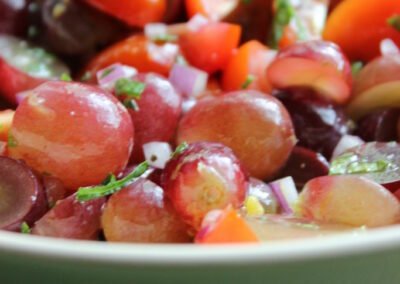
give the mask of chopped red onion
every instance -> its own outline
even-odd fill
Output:
[[[357,146],[361,145],[365,143],[360,137],[351,135],[343,135],[336,146],[333,152],[332,156],[332,160],[337,157],[343,153],[347,150],[356,146]]]
[[[187,28],[192,31],[197,31],[208,24],[210,21],[208,18],[201,14],[195,14],[187,23]]]
[[[400,54],[400,50],[398,46],[391,39],[387,38],[385,39],[383,39],[380,43],[380,47],[381,55],[384,56],[392,56],[398,54]]]
[[[137,74],[138,72],[135,68],[117,63],[116,63],[101,70],[96,73],[96,76],[100,87],[104,88],[108,90],[112,90],[113,89],[115,84],[119,79],[132,77],[133,76]]]
[[[20,104],[25,98],[31,94],[31,91],[23,91],[25,92],[20,92],[16,94],[16,98],[17,104]]]
[[[150,39],[152,39],[164,36],[168,34],[168,27],[166,24],[162,23],[150,23],[145,25],[144,30],[145,36]]]
[[[169,79],[176,89],[180,92],[185,96],[190,97],[196,97],[203,93],[207,87],[208,77],[207,73],[199,69],[192,67],[179,64],[175,64],[171,70]]]
[[[164,142],[151,142],[143,145],[143,150],[145,158],[148,162],[150,166],[160,169],[164,169],[166,163],[170,160],[172,152],[171,146],[168,143]]]
[[[287,177],[274,181],[269,184],[274,194],[278,200],[282,210],[282,213],[287,214],[294,214],[294,208],[299,196],[294,181],[292,177]]]

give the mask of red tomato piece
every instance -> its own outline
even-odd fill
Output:
[[[226,16],[231,12],[240,4],[240,0],[221,0],[217,1],[213,0],[187,0],[185,1],[187,13],[190,18],[197,14],[202,14],[212,19],[217,20],[223,19]]]
[[[142,27],[148,23],[153,22],[157,22],[162,20],[167,8],[167,0],[117,0],[119,1],[111,0],[85,0],[89,3],[100,10],[113,16],[132,26],[137,26]]]
[[[86,70],[94,77],[96,72],[115,63],[119,63],[134,67],[140,72],[155,72],[167,76],[172,66],[175,62],[176,57],[178,53],[178,45],[171,43],[157,44],[150,41],[143,35],[134,35],[110,47],[101,53],[91,61]]]
[[[182,35],[179,42],[183,53],[186,59],[194,66],[207,72],[212,73],[219,70],[222,70],[227,64],[234,51],[238,46],[241,34],[241,27],[237,25],[219,22],[212,22],[195,31],[191,30]]]
[[[359,60],[368,61],[380,55],[380,41],[388,37],[400,46],[400,32],[388,24],[388,20],[392,17],[400,14],[400,1],[396,0],[370,0],[361,2],[358,0],[348,0],[340,3],[334,10],[328,19],[323,36],[326,40],[335,42],[342,48],[347,56],[352,60]]]

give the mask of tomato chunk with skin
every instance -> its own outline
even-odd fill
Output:
[[[214,224],[206,225],[197,235],[195,241],[198,244],[207,244],[230,243],[256,243],[260,241],[257,236],[250,226],[246,222],[237,212],[230,207],[229,207],[220,213],[222,214],[217,219]]]
[[[393,27],[389,25],[388,20],[392,17],[400,14],[400,2],[397,0],[370,0],[361,2],[358,0],[348,0],[342,2],[335,8],[330,16],[329,16],[323,36],[325,40],[332,41],[339,45],[344,51],[347,56],[352,60],[357,60],[368,61],[380,55],[380,42],[387,37],[391,39],[400,46],[400,32]]]
[[[85,69],[94,79],[97,71],[117,63],[134,67],[140,72],[155,72],[167,76],[175,61],[176,57],[178,54],[178,46],[173,43],[167,43],[159,44],[151,42],[144,35],[134,35],[112,46],[111,46],[100,53],[93,59]]]
[[[239,42],[241,33],[241,27],[237,25],[220,22],[211,22],[195,31],[191,30],[181,36],[179,42],[180,46],[185,57],[192,65],[209,73],[213,73],[224,68],[228,62]]]
[[[226,91],[232,91],[239,90],[245,87],[248,89],[255,89],[270,93],[272,89],[265,75],[265,71],[270,62],[274,59],[276,52],[269,50],[266,46],[255,40],[246,43],[239,48],[236,54],[232,57],[223,73],[222,80],[223,89]],[[249,86],[246,86],[246,81],[250,79]]]
[[[146,24],[152,22],[157,22],[162,20],[166,11],[167,7],[167,0],[117,0],[119,1],[111,0],[85,0],[89,3],[100,10],[117,18],[132,26],[137,26],[142,27]]]
[[[133,125],[128,112],[118,100],[106,92],[98,88],[78,83],[56,82],[48,82],[33,90],[22,102],[16,111],[10,132],[12,137],[9,141],[9,155],[17,159],[22,159],[38,172],[52,175],[60,179],[69,190],[73,191],[82,186],[97,184],[103,181],[109,173],[118,173],[124,169],[128,161],[133,145]]]

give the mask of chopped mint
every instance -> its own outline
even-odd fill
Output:
[[[147,171],[149,167],[148,162],[143,162],[137,166],[132,172],[125,177],[119,180],[118,181],[114,175],[109,176],[107,180],[103,183],[107,182],[108,183],[96,186],[82,187],[78,189],[76,196],[77,200],[81,202],[88,201],[90,200],[107,196],[119,191],[120,190],[133,182]]]
[[[126,96],[132,99],[140,99],[141,95],[145,89],[145,84],[140,82],[136,81],[126,78],[122,78],[118,80],[117,80],[115,84],[115,91],[117,96]]]
[[[13,133],[9,132],[8,137],[8,147],[10,148],[15,147],[17,146],[17,142],[15,138],[12,134]]]
[[[253,75],[249,74],[246,79],[244,83],[243,83],[241,87],[242,89],[246,89],[252,84],[255,79],[255,77]]]
[[[392,27],[398,31],[400,32],[400,15],[395,15],[387,19],[387,23]]]
[[[363,62],[359,61],[355,61],[357,62],[352,63],[351,67],[352,75],[354,76],[358,75],[358,74],[362,69],[364,65],[363,66]]]
[[[63,73],[60,77],[60,80],[67,82],[71,82],[72,80],[71,76],[67,73]]]
[[[295,16],[295,10],[293,6],[291,4],[289,0],[277,0],[276,3],[276,12],[273,21],[272,45],[272,46],[276,48],[284,33],[284,30],[289,24]]]
[[[388,161],[381,159],[374,161],[369,161],[360,159],[360,157],[352,153],[346,153],[336,158],[332,161],[329,173],[331,175],[357,174],[361,174],[382,172],[386,171],[390,165]]]
[[[31,233],[31,229],[27,223],[25,222],[24,221],[21,225],[20,230],[22,234],[29,234]]]
[[[172,155],[170,156],[175,157],[179,155],[186,150],[189,146],[187,142],[182,142],[181,144],[177,146],[175,150],[172,154]]]

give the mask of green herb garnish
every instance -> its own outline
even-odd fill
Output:
[[[388,25],[389,25],[395,29],[400,32],[400,15],[396,15],[394,16],[393,16],[387,19],[387,21]]]
[[[84,73],[81,78],[80,77],[81,82],[85,82],[90,80],[92,76],[92,73],[89,71],[88,71]]]
[[[9,132],[8,137],[8,147],[10,148],[15,147],[17,146],[17,142],[15,138],[12,134],[13,133]]]
[[[29,234],[31,233],[31,229],[27,223],[25,222],[23,222],[20,227],[20,232],[23,234]]]
[[[132,99],[139,99],[145,88],[145,84],[140,82],[136,81],[126,78],[122,78],[122,79],[117,80],[115,84],[115,91],[117,96],[126,96]]]
[[[175,157],[179,155],[186,150],[189,146],[190,145],[186,142],[182,142],[181,144],[177,146],[175,150],[172,154],[171,157]]]
[[[276,3],[276,12],[273,21],[272,46],[276,48],[284,33],[284,30],[290,23],[295,16],[295,10],[293,6],[291,4],[289,0],[277,0]]]
[[[331,175],[357,174],[362,174],[382,172],[386,171],[390,165],[388,161],[381,159],[374,161],[369,161],[361,158],[355,154],[351,153],[346,153],[336,158],[332,161],[329,173]]]
[[[60,76],[60,80],[63,81],[67,82],[71,82],[72,80],[71,76],[67,73],[64,73]]]
[[[253,75],[249,74],[246,79],[244,83],[243,83],[241,87],[242,89],[246,89],[252,84],[255,79],[255,77]]]
[[[140,164],[129,174],[125,177],[119,180],[116,179],[114,175],[108,178],[108,183],[96,186],[83,187],[79,188],[76,194],[77,200],[81,202],[87,201],[98,198],[104,197],[112,194],[120,190],[133,182],[142,175],[148,170],[149,166],[147,161]]]
[[[354,76],[358,75],[358,74],[362,69],[364,65],[363,66],[363,62],[359,61],[355,61],[357,62],[352,63],[351,67],[352,75]]]
[[[114,68],[115,67],[111,67],[109,68],[108,68],[101,73],[100,78],[101,79],[105,78],[107,76],[111,73],[113,72]]]
[[[139,111],[140,109],[137,103],[134,99],[130,99],[128,98],[124,100],[123,103],[126,108],[131,109],[135,111]]]
[[[161,34],[163,35],[158,35],[151,38],[153,41],[158,42],[164,43],[165,42],[174,42],[178,40],[178,36],[170,34]]]

